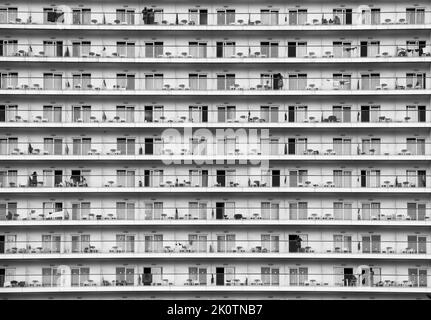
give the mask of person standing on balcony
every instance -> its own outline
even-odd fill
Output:
[[[282,77],[281,73],[276,73],[278,74],[274,74],[273,79],[273,89],[276,90],[281,90],[283,86],[283,75]]]
[[[144,7],[144,9],[142,11],[144,24],[148,24],[148,11],[147,7]]]

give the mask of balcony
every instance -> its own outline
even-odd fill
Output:
[[[67,45],[68,41],[64,40],[55,45],[39,44],[28,44],[18,43],[5,45],[3,56],[3,61],[32,62],[50,62],[117,63],[181,63],[278,63],[348,63],[375,62],[379,63],[408,62],[424,62],[430,60],[431,52],[431,45],[380,45],[356,44],[340,46],[331,44],[321,45],[304,44],[303,46],[291,45],[281,45],[277,42],[270,45],[251,43],[249,45],[235,44],[228,46],[216,45],[191,45],[187,44],[179,45],[169,45],[162,42],[158,45],[140,45],[135,43],[127,45],[105,44],[92,44],[89,40],[87,45]]]
[[[328,107],[324,106],[320,108],[305,105],[293,106],[282,106],[278,105],[264,106],[250,106],[243,108],[232,106],[210,106],[206,105],[186,106],[152,106],[138,105],[116,106],[105,105],[102,110],[99,106],[63,105],[46,106],[42,108],[35,106],[30,107],[19,105],[0,105],[0,123],[5,127],[26,127],[35,126],[50,127],[54,126],[71,127],[125,127],[131,128],[138,127],[213,127],[247,127],[252,128],[271,127],[324,128],[343,128],[360,127],[369,128],[392,127],[429,127],[426,105],[408,105],[404,108],[384,108],[380,106],[365,106],[353,105]]]
[[[278,292],[316,292],[399,293],[407,294],[412,293],[429,293],[429,275],[420,273],[420,275],[385,272],[372,277],[355,274],[324,274],[316,272],[310,273],[293,274],[278,271],[275,275],[258,272],[246,272],[224,273],[207,271],[203,274],[188,273],[184,267],[185,272],[166,272],[142,275],[133,272],[125,274],[106,271],[102,273],[92,272],[88,274],[72,273],[67,273],[63,275],[58,274],[43,277],[39,272],[20,274],[8,278],[0,289],[0,293],[15,293],[74,292],[98,292],[103,291],[112,292],[181,291],[215,292],[226,291],[233,292],[237,291]],[[366,279],[365,284],[361,283],[362,278]]]
[[[160,74],[156,77],[148,76],[141,78],[131,75],[125,78],[97,78],[86,75],[85,81],[76,82],[76,78],[63,77],[60,73],[54,77],[18,77],[18,73],[10,73],[1,82],[0,95],[80,95],[84,96],[105,95],[128,95],[132,96],[139,95],[183,95],[187,96],[194,95],[230,95],[234,96],[243,95],[268,96],[303,95],[337,95],[348,96],[353,94],[366,96],[371,95],[428,95],[429,91],[424,84],[431,80],[422,73],[419,77],[378,77],[372,78],[368,77],[326,78],[310,78],[305,74],[301,77],[291,76],[285,81],[280,73],[261,78],[239,78],[232,74],[227,77],[210,78],[206,76],[202,79],[177,77],[173,78],[167,78]]]
[[[426,260],[430,258],[427,248],[429,244],[426,240],[412,243],[408,241],[380,241],[381,236],[363,237],[362,240],[354,241],[350,235],[350,241],[314,240],[308,240],[308,236],[302,237],[295,234],[290,236],[270,233],[266,239],[262,234],[262,240],[238,239],[235,234],[226,234],[223,240],[193,240],[181,238],[174,240],[164,240],[163,234],[147,236],[150,240],[138,240],[138,235],[130,235],[126,237],[134,239],[120,242],[116,240],[90,240],[90,236],[85,242],[80,241],[60,240],[60,236],[57,242],[33,241],[24,241],[6,242],[4,251],[0,253],[5,260],[26,259],[49,259],[53,256],[60,259],[80,258],[85,259],[134,258],[142,257],[163,258],[238,258],[299,259],[303,258],[312,259],[343,259]],[[175,234],[167,237],[176,238]],[[208,236],[199,234],[200,238]],[[155,240],[156,236],[163,240]],[[280,238],[290,238],[285,240]],[[290,240],[293,236],[294,240]]]
[[[269,207],[270,202],[265,202],[260,205],[240,206],[234,202],[231,208],[223,202],[218,207],[212,203],[202,202],[199,208],[194,203],[189,206],[178,205],[174,207],[164,204],[162,200],[148,207],[143,207],[133,202],[133,207],[126,210],[106,205],[101,207],[90,202],[77,207],[72,207],[68,204],[61,202],[61,208],[49,210],[41,207],[18,207],[16,203],[0,214],[0,220],[4,226],[13,225],[38,225],[42,226],[59,225],[134,225],[138,224],[147,225],[241,225],[343,225],[362,225],[423,226],[431,223],[431,213],[424,203],[420,209],[407,208],[378,206],[378,208],[369,209],[350,205],[345,208],[335,208],[331,206],[312,206],[305,202],[285,207],[277,201]]]
[[[313,30],[318,27],[325,29],[350,29],[354,27],[361,27],[365,29],[383,27],[396,27],[405,29],[409,27],[423,27],[431,21],[430,12],[423,7],[408,7],[403,10],[371,12],[371,7],[363,6],[360,12],[350,8],[336,8],[331,11],[325,11],[303,8],[296,10],[289,9],[287,13],[281,13],[277,10],[261,10],[237,12],[235,8],[213,12],[206,9],[195,10],[192,12],[186,8],[177,8],[177,12],[165,12],[163,8],[151,8],[145,12],[136,12],[135,9],[125,10],[124,8],[110,11],[99,11],[88,8],[80,9],[78,13],[61,7],[29,12],[17,7],[3,8],[0,23],[17,28],[42,25],[46,27],[61,26],[77,26],[88,29],[123,29],[132,30],[138,26],[145,27],[149,29],[165,29],[169,30],[173,27],[177,29],[188,30],[207,30],[212,26],[236,27],[247,30],[277,29],[273,27],[283,27],[298,28]]]

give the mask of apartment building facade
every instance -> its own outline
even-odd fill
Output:
[[[196,299],[200,298],[317,299],[426,299],[431,292],[431,219],[430,206],[431,167],[430,122],[431,4],[427,1],[417,2],[380,0],[376,3],[306,1],[291,2],[230,0],[222,3],[162,0],[156,3],[137,1],[19,1],[0,4],[0,248],[0,297],[6,299],[46,298],[59,299]]]

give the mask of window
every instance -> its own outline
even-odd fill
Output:
[[[381,108],[380,105],[369,105],[367,106],[361,106],[360,117],[360,122],[378,122],[380,117],[380,112]]]
[[[208,170],[194,169],[190,170],[189,171],[189,177],[190,185],[193,187],[199,186],[200,187],[208,187]],[[194,150],[193,154],[200,154]]]
[[[378,202],[364,202],[366,203],[362,203],[362,209],[361,211],[362,213],[358,215],[358,219],[367,220],[378,220],[380,216],[381,212],[381,204]]]
[[[44,119],[48,122],[62,122],[62,106],[56,105],[44,105],[43,108],[43,119]]]
[[[44,138],[44,151],[46,152],[50,155],[61,155],[63,154],[62,150],[63,144],[63,139],[61,138]]]
[[[117,186],[120,187],[135,187],[135,171],[133,170],[117,170]]]
[[[0,221],[5,220],[16,220],[17,218],[17,202],[0,202]]]
[[[74,138],[72,139],[73,143],[73,147],[72,149],[73,151],[73,155],[88,155],[91,149],[91,138]]]
[[[261,202],[261,215],[262,219],[267,220],[278,220],[279,218],[279,203],[269,202]]]
[[[262,284],[267,286],[271,285],[274,286],[278,286],[280,283],[280,270],[277,266],[277,268],[271,267],[261,267],[261,278]]]
[[[0,56],[14,56],[18,54],[18,40],[0,40]],[[1,16],[1,12],[0,10],[0,14]]]
[[[287,150],[287,154],[295,155],[293,154],[301,155],[305,154],[307,151],[307,145],[308,139],[306,138],[288,138]]]
[[[120,122],[126,122],[128,123],[135,122],[135,107],[133,106],[129,106],[125,105],[127,106],[116,106],[116,115],[120,120]]]
[[[409,184],[410,187],[426,187],[426,171],[424,170],[406,170],[406,179]]]
[[[121,250],[121,252],[135,252],[135,235],[121,234],[117,234],[116,237],[116,244],[117,248]]]
[[[278,51],[279,46],[278,42],[261,42],[261,57],[276,58],[279,56]]]
[[[380,170],[361,170],[361,187],[373,188],[382,186],[381,185],[380,176]]]
[[[333,9],[333,20],[335,21],[339,21],[338,25],[339,24],[343,24],[350,25],[352,24],[352,9],[344,8],[335,8],[337,9]]]
[[[117,55],[120,57],[134,58],[135,56],[135,43],[133,42],[128,42],[122,41],[124,42],[117,42]]]
[[[18,106],[16,105],[0,105],[0,122],[6,122],[8,121],[12,122],[17,120],[18,112]]]
[[[217,109],[217,117],[218,122],[222,123],[227,122],[234,122],[236,118],[236,106],[218,106]]]
[[[425,220],[426,212],[426,204],[424,203],[408,202],[407,205],[407,214],[410,218],[412,220]]]
[[[297,73],[299,74],[290,74],[288,75],[289,83],[289,90],[305,90],[307,86],[307,74]]]
[[[217,252],[233,252],[234,249],[236,249],[235,243],[236,235],[234,234],[224,234],[222,235],[217,235]]]
[[[145,220],[158,220],[162,218],[162,214],[164,213],[163,206],[163,202],[146,202],[145,205]]]
[[[71,285],[74,286],[84,286],[88,282],[90,273],[90,268],[88,267],[74,267],[72,268],[71,269]]]
[[[89,202],[80,202],[78,203],[72,203],[72,220],[88,220],[91,210],[91,203]]]
[[[198,220],[196,219],[202,220],[206,220],[207,218],[207,203],[205,202],[189,202],[188,205],[188,211],[191,219]]]
[[[134,285],[135,281],[134,282],[135,275],[134,268],[126,267],[116,267],[116,285],[130,285],[130,286]]]
[[[344,170],[333,170],[333,182],[336,188],[351,188],[352,186],[352,171]]]
[[[288,57],[297,57],[302,58],[307,55],[307,42],[303,41],[300,41],[296,42],[288,42]]]
[[[362,253],[380,253],[381,251],[381,236],[379,235],[363,235],[362,238]]]
[[[380,74],[378,73],[371,73],[369,74],[362,74],[361,77],[361,89],[364,90],[376,90],[380,85]]]
[[[279,252],[279,235],[266,234],[262,234],[261,237],[262,252]]]
[[[225,41],[223,42],[216,42],[216,57],[219,58],[226,58],[235,57],[235,49],[236,43],[232,41]]]
[[[154,58],[163,57],[164,51],[164,43],[160,41],[155,41],[157,42],[145,42],[145,57],[148,58]]]
[[[80,235],[73,235],[71,236],[72,244],[72,250],[71,248],[72,253],[79,253],[90,252],[90,235],[88,234],[82,234]]]
[[[43,8],[44,16],[43,22],[44,24],[51,23],[63,23],[64,21],[64,12],[57,8]]]
[[[207,43],[205,42],[189,42],[189,55],[194,58],[207,58]]]
[[[194,74],[189,74],[189,88],[192,90],[207,90],[207,74],[198,74],[192,73]]]
[[[192,280],[192,283],[197,283],[200,285],[207,285],[207,268],[205,267],[189,267],[188,270],[188,278]]]
[[[217,90],[230,90],[234,87],[235,83],[235,74],[220,74],[218,75],[217,76]]]
[[[42,235],[42,251],[45,253],[60,253],[61,251],[61,236],[59,235]]]
[[[135,90],[135,74],[117,74],[117,88],[122,89],[131,90]]]
[[[289,25],[305,25],[307,22],[307,9],[290,9],[289,12]]]
[[[217,9],[217,25],[227,25],[235,23],[235,10],[233,9]]]
[[[74,105],[76,106],[72,106],[72,117],[73,122],[90,122],[91,116],[91,106],[78,106]]]
[[[360,56],[363,57],[375,57],[379,55],[380,55],[380,41],[361,41],[360,44]]]
[[[46,268],[42,268],[42,286],[45,287],[50,287],[59,285],[60,276],[61,276],[57,268],[55,267],[50,267]]]
[[[289,285],[292,286],[301,286],[305,285],[305,281],[308,281],[308,268],[306,267],[293,267],[289,268]]]
[[[72,56],[75,57],[88,57],[91,50],[91,41],[73,41],[72,44]]]
[[[406,138],[407,150],[413,155],[425,155],[425,138]]]
[[[408,235],[407,238],[407,242],[408,244],[407,249],[411,249],[414,253],[425,254],[427,253],[427,237],[423,235],[422,236],[414,235]]]
[[[265,25],[278,25],[279,23],[279,10],[277,9],[262,9],[260,10],[261,14],[261,23]]]
[[[144,109],[145,114],[144,115],[144,122],[158,122],[162,120],[162,117],[164,117],[164,106],[157,105],[151,106],[152,105],[148,106],[145,106]]]
[[[333,205],[333,215],[335,220],[352,220],[352,203],[340,202],[334,202]]]
[[[406,86],[407,88],[420,89],[425,89],[426,87],[426,74],[424,73],[407,73],[406,76]]]
[[[193,106],[189,106],[189,120],[192,122],[208,122],[208,106],[205,106],[195,105]]]
[[[308,119],[308,106],[301,105],[298,105],[294,106],[288,106],[288,110],[287,119],[288,122],[304,122],[305,119]]]
[[[145,252],[153,252],[160,253],[164,252],[163,249],[163,235],[161,234],[153,234],[151,235],[145,235],[144,240],[145,238]]]
[[[334,89],[345,90],[351,90],[351,74],[347,74],[335,73],[333,75]]]
[[[116,202],[116,215],[118,220],[134,220],[135,218],[135,203],[133,202]]]
[[[409,24],[424,24],[425,22],[425,8],[420,8],[417,7],[413,8],[406,8],[406,22]]]
[[[12,154],[18,147],[18,138],[12,137],[8,138],[1,138],[0,141],[0,154],[4,155],[8,154]]]
[[[307,219],[308,215],[308,203],[306,202],[290,202],[289,205],[289,219],[292,220],[302,220]]]
[[[426,269],[416,268],[408,268],[408,278],[414,287],[420,286],[418,287],[427,287],[427,271]]]
[[[364,24],[369,24],[376,25],[381,23],[381,9],[379,8],[373,8],[369,9],[363,9],[361,12],[361,23]]]
[[[208,23],[208,10],[206,9],[197,9],[193,8],[188,10],[189,14],[189,21],[196,25],[207,25]]]
[[[341,105],[339,106],[332,106],[333,116],[334,116],[336,121],[343,122],[351,122],[351,106],[347,106]]]
[[[14,7],[4,7],[0,8],[0,23],[2,24],[11,23],[15,23],[17,18],[18,18],[18,8]]]
[[[207,235],[199,234],[189,234],[188,237],[188,249],[192,252],[207,252]]]
[[[72,9],[73,19],[73,24],[81,24],[79,25],[86,24],[90,24],[91,22],[91,9],[89,8],[80,8],[78,9]]]
[[[155,169],[153,170],[144,170],[144,186],[147,187],[158,187],[161,185],[160,184],[164,183],[163,176],[163,170],[159,170]]]
[[[356,49],[356,47],[352,47],[351,42],[339,41],[333,41],[333,54],[335,58],[348,58],[352,57],[352,51]]]
[[[333,149],[336,155],[351,155],[352,153],[351,142],[351,138],[333,138]]]
[[[412,122],[426,122],[426,106],[424,105],[409,105],[407,106],[406,107],[406,117]]]
[[[145,89],[148,90],[161,90],[163,86],[163,74],[146,74],[145,77]]]
[[[336,252],[351,253],[352,251],[352,236],[350,235],[339,235],[335,234],[337,235],[333,235],[333,242],[334,248],[332,249]]]
[[[0,88],[5,89],[17,89],[18,87],[18,73],[16,72],[10,72],[6,73],[0,73]]]
[[[289,187],[298,187],[299,184],[303,185],[308,178],[308,170],[289,170]]]
[[[133,9],[117,9],[116,12],[116,19],[120,24],[124,24],[131,25],[135,24],[135,10]]]
[[[135,148],[136,139],[134,138],[117,138],[117,151],[118,151],[123,155],[135,155],[135,154],[136,146]]]
[[[82,73],[80,74],[73,74],[73,84],[72,84],[74,89],[90,89],[91,87],[91,74],[87,73]]]

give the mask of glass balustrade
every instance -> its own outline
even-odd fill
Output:
[[[66,45],[74,41],[62,40],[57,40],[51,44],[28,44],[15,40],[10,44],[4,44],[1,56],[5,57],[42,58],[48,58],[53,59],[62,58],[73,61],[77,58],[94,58],[96,62],[101,62],[103,58],[120,58],[126,61],[132,61],[139,58],[154,59],[150,62],[156,62],[158,58],[165,62],[170,59],[181,59],[181,63],[191,60],[202,59],[206,61],[210,59],[237,59],[232,62],[246,62],[246,60],[237,60],[251,58],[260,60],[252,62],[265,62],[265,59],[289,59],[322,58],[327,59],[380,58],[379,62],[384,62],[383,58],[401,58],[405,59],[431,56],[431,46],[424,44],[409,44],[408,40],[403,44],[392,45],[388,44],[382,44],[378,41],[371,43],[366,42],[362,44],[335,44],[317,45],[309,44],[305,41],[300,45],[295,42],[291,45],[283,45],[276,42],[265,42],[246,45],[232,41],[229,46],[222,42],[218,45],[211,45],[201,42],[189,41],[193,44],[173,45],[166,44],[162,41],[144,45],[119,40],[119,44],[91,44],[90,39],[85,43]],[[356,60],[347,60],[351,62]]]
[[[192,192],[200,191],[205,192],[210,189],[223,192],[248,191],[280,191],[284,189],[287,193],[290,188],[293,192],[322,191],[335,192],[344,191],[349,192],[353,189],[360,190],[372,189],[382,192],[394,192],[401,189],[404,191],[417,189],[418,192],[427,192],[427,181],[429,177],[424,170],[413,170],[397,174],[382,174],[377,170],[363,170],[362,174],[348,173],[320,174],[297,172],[286,174],[281,174],[280,170],[273,170],[272,175],[252,174],[237,174],[227,171],[214,174],[166,174],[161,170],[149,170],[143,173],[119,169],[117,174],[93,174],[85,170],[72,170],[70,174],[64,174],[60,169],[47,172],[38,176],[37,172],[26,174],[18,174],[16,170],[2,171],[0,178],[0,187],[4,192],[7,188],[16,192],[19,188],[44,189],[55,189],[59,191],[71,188],[76,192],[83,192],[87,188],[95,188],[115,192],[127,189],[132,189],[137,192],[146,188],[155,188],[165,191]]]
[[[98,9],[85,8],[74,10],[67,6],[50,7],[29,12],[16,6],[2,8],[0,12],[0,24],[49,25],[76,25],[81,27],[86,26],[110,26],[123,27],[141,25],[147,25],[156,26],[160,28],[172,26],[187,28],[192,28],[198,26],[219,26],[264,28],[282,26],[309,28],[320,26],[331,28],[345,26],[359,26],[398,25],[404,29],[407,25],[422,25],[429,24],[431,19],[430,11],[424,7],[411,6],[395,11],[376,10],[369,7],[357,5],[351,8],[336,8],[326,11],[304,8],[298,9],[264,9],[253,11],[243,11],[233,8],[216,10],[216,12],[211,12],[207,9],[194,9],[178,8],[176,12],[159,8],[152,8],[141,10],[122,8],[106,11]]]
[[[236,286],[249,286],[258,290],[265,286],[281,288],[282,287],[305,290],[309,287],[319,287],[323,290],[327,287],[352,290],[356,288],[367,289],[378,291],[381,286],[383,290],[392,289],[398,291],[410,291],[414,288],[429,288],[430,279],[426,269],[409,268],[407,272],[396,272],[384,271],[385,268],[377,267],[347,268],[339,273],[310,272],[308,267],[292,268],[286,273],[275,267],[255,267],[256,271],[238,271],[239,267],[212,268],[192,266],[181,271],[167,271],[165,266],[146,268],[141,272],[137,272],[134,267],[127,268],[121,267],[104,272],[94,271],[89,267],[84,266],[75,268],[66,266],[61,270],[54,267],[50,268],[44,268],[40,271],[30,271],[5,277],[6,282],[0,281],[0,290],[18,290],[29,286],[33,290],[47,288],[57,288],[64,291],[67,287],[85,287],[84,291],[92,287],[105,287],[107,291],[112,287],[129,286],[152,291],[156,285],[158,289],[163,290],[163,286],[170,287],[182,287],[185,291],[189,288],[194,290],[214,287],[225,286],[227,290],[234,290]]]
[[[383,258],[395,254],[405,255],[408,260],[412,254],[426,256],[429,243],[425,237],[415,237],[415,240],[395,241],[382,240],[380,235],[365,236],[359,241],[352,240],[351,236],[344,237],[341,241],[325,240],[309,240],[309,235],[300,235],[294,234],[288,236],[289,240],[279,239],[286,236],[274,233],[259,236],[255,234],[256,240],[249,239],[253,235],[248,235],[246,239],[237,236],[233,233],[217,236],[217,240],[207,239],[207,235],[185,239],[165,240],[163,234],[156,234],[146,235],[144,240],[139,240],[137,235],[130,233],[126,235],[120,235],[121,241],[115,239],[109,240],[90,240],[90,236],[84,240],[80,238],[76,241],[59,240],[53,241],[49,235],[49,241],[21,241],[5,242],[5,249],[0,253],[7,254],[58,254],[92,254],[82,256],[87,258],[97,257],[97,254],[109,253],[120,254],[166,254],[170,255],[183,254],[187,257],[208,257],[220,255],[263,254],[276,253],[278,258],[283,257],[278,254],[330,254],[342,254],[348,256],[355,255],[384,254]],[[172,234],[164,236],[170,238],[177,238]]]
[[[364,75],[360,77],[348,75],[335,76],[331,73],[328,77],[309,77],[305,74],[295,74],[284,77],[279,73],[269,73],[259,78],[247,77],[236,77],[234,73],[216,76],[190,77],[179,76],[173,78],[164,76],[158,73],[139,77],[133,74],[124,74],[115,78],[109,77],[92,77],[91,74],[79,75],[78,77],[64,76],[60,73],[42,77],[23,77],[13,72],[2,74],[0,85],[0,92],[7,93],[7,91],[14,90],[34,93],[34,90],[50,91],[85,92],[99,92],[114,91],[131,92],[138,91],[155,92],[159,91],[164,94],[168,92],[196,92],[218,91],[224,93],[235,90],[235,96],[239,91],[256,92],[274,91],[281,92],[294,92],[301,91],[310,92],[329,91],[339,92],[374,91],[381,93],[387,90],[401,90],[406,93],[427,89],[426,84],[430,79],[423,73],[412,72],[411,75],[392,77],[380,76],[376,73]]]

